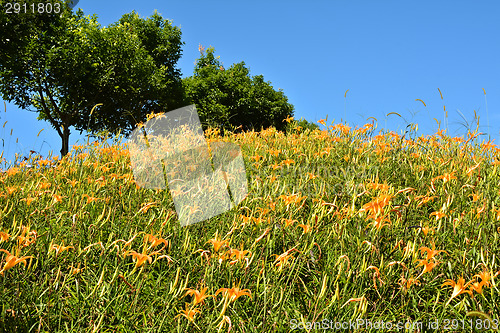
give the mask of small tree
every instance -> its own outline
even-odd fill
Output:
[[[74,127],[81,132],[87,130],[94,131],[107,130],[114,132],[120,130],[125,134],[129,132],[152,111],[167,111],[185,105],[180,71],[174,67],[181,55],[181,31],[155,12],[150,18],[142,19],[134,12],[124,15],[118,22],[107,27],[100,27],[96,16],[85,16],[81,10],[74,14],[65,3],[51,1],[60,5],[60,13],[0,15],[0,92],[4,100],[12,102],[21,108],[40,113],[38,119],[48,120],[62,139],[61,156],[67,155],[69,147],[70,126]],[[96,104],[102,104],[91,116],[91,111]],[[27,0],[28,5],[37,1]]]
[[[252,128],[258,130],[272,126],[279,130],[283,130],[287,127],[283,120],[289,116],[293,116],[294,108],[288,101],[281,89],[277,91],[272,87],[270,82],[266,82],[262,75],[250,77],[250,72],[243,62],[237,63],[226,69],[214,54],[214,48],[210,47],[206,51],[200,46],[201,55],[196,64],[193,76],[183,79],[187,101],[196,105],[203,125],[219,126],[230,130],[241,125],[246,129]]]

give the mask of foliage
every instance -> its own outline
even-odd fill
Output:
[[[245,129],[253,129],[258,130],[272,126],[283,131],[287,125],[282,122],[285,118],[293,115],[294,107],[291,105],[281,89],[277,91],[273,88],[270,82],[266,82],[262,75],[251,76],[250,71],[242,61],[226,69],[214,54],[214,47],[209,47],[206,51],[200,46],[201,57],[197,60],[193,75],[183,79],[188,101],[196,105],[200,118],[205,129],[209,126],[218,126],[224,129],[231,130],[241,125]]]
[[[62,139],[61,155],[67,154],[71,125],[81,132],[85,130],[96,131],[105,129],[114,132],[121,130],[124,134],[130,131],[152,111],[167,111],[185,105],[180,72],[175,66],[181,55],[181,31],[155,12],[150,18],[142,19],[134,12],[125,15],[117,22],[107,27],[101,27],[96,16],[84,16],[83,11],[73,12],[65,5],[62,14],[36,14],[0,15],[0,41],[2,48],[0,54],[0,92],[5,100],[14,102],[17,106],[39,113],[39,118],[49,121]],[[96,104],[101,104],[92,115],[91,110]]]

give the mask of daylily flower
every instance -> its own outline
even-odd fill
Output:
[[[415,261],[417,261],[420,263],[416,266],[424,266],[424,269],[421,274],[420,272],[419,278],[422,274],[432,271],[438,264],[439,266],[440,262],[435,262],[437,261],[430,262],[425,259],[418,259]]]
[[[134,261],[136,262],[135,268],[141,267],[147,260],[151,265],[152,259],[153,258],[149,255],[143,253],[139,253],[133,250],[132,250],[126,255],[131,256],[132,256]]]
[[[482,294],[483,290],[482,291],[483,286],[491,286],[490,282],[491,276],[490,272],[489,272],[485,269],[479,274],[474,275],[474,277],[478,277],[482,280],[480,282],[478,281],[471,282],[469,289],[472,290],[476,291],[478,293]]]
[[[233,288],[221,288],[216,292],[215,296],[216,296],[220,293],[224,293],[225,297],[227,297],[230,303],[235,301],[238,298],[242,296],[248,296],[252,299],[251,293],[249,289],[240,289],[239,286],[233,286]]]
[[[52,198],[54,199],[54,203],[62,202],[62,199],[65,197],[54,193],[53,195],[52,193]]]
[[[151,243],[150,248],[153,248],[160,244],[164,243],[164,248],[168,246],[168,241],[160,237],[159,238],[150,234],[146,234],[145,237],[145,242],[149,242]]]
[[[476,282],[471,282],[469,289],[470,291],[474,291],[480,294],[484,293],[482,289],[483,285],[481,282],[474,281]]]
[[[303,234],[305,234],[311,231],[312,227],[310,225],[300,224],[298,225],[297,226],[297,227],[301,227],[303,230]]]
[[[403,276],[399,281],[401,286],[405,291],[409,289],[412,285],[420,285],[420,281],[416,278],[411,277],[407,279],[406,280]]]
[[[195,308],[189,308],[189,303],[186,303],[185,306],[185,310],[180,310],[180,313],[173,318],[176,318],[182,316],[186,318],[189,321],[194,323],[194,318],[195,314],[200,312],[200,310]]]
[[[481,283],[484,285],[490,286],[490,282],[491,276],[490,272],[489,272],[485,269],[479,274],[474,275],[474,277],[477,277],[481,278]]]
[[[367,218],[373,218],[373,221],[369,223],[368,222],[367,228],[369,225],[373,225],[373,229],[374,228],[378,231],[379,231],[385,226],[391,225],[390,224],[391,221],[387,218],[386,217],[387,215],[384,216],[380,215],[376,217],[371,215]],[[384,223],[384,222],[388,222],[389,223]]]
[[[433,248],[432,250],[427,247],[422,247],[419,249],[421,252],[422,255],[424,252],[427,253],[427,257],[426,260],[434,259],[434,256],[439,253],[442,252],[449,254],[444,250],[435,250],[433,244]]]
[[[431,216],[435,215],[436,217],[436,221],[443,217],[447,216],[446,215],[445,213],[438,211],[436,211],[430,214],[430,216]]]
[[[18,245],[20,247],[26,247],[36,242],[36,240],[38,236],[37,231],[33,230],[30,231],[30,227],[22,226],[21,225],[22,232],[20,233],[22,234],[17,237]]]
[[[467,293],[471,295],[473,294],[470,290],[466,290],[467,287],[470,283],[465,284],[465,281],[463,277],[459,277],[458,282],[456,282],[451,279],[447,279],[445,283],[444,282],[442,286],[449,285],[453,287],[453,292],[451,297],[445,305],[446,306],[449,304],[452,299],[459,295],[463,293]]]
[[[4,272],[9,269],[20,263],[22,263],[25,267],[26,265],[26,260],[30,258],[34,258],[35,257],[31,256],[18,257],[18,251],[16,251],[16,255],[12,255],[11,253],[6,250],[0,248],[0,252],[1,251],[7,254],[6,259],[5,257],[6,262],[4,266],[0,271],[0,275],[4,275]]]
[[[228,251],[230,252],[230,258],[234,258],[233,257],[237,260],[243,260],[246,258],[247,254],[247,253],[251,255],[251,252],[247,250],[230,249],[232,250]]]
[[[7,241],[9,239],[10,235],[6,232],[0,232],[0,242]]]
[[[229,241],[227,240],[221,240],[218,236],[218,232],[217,230],[215,237],[207,241],[206,243],[211,243],[213,246],[215,252],[218,252],[221,248],[229,245]]]
[[[204,303],[204,299],[210,297],[215,297],[212,295],[206,295],[206,291],[209,289],[207,287],[203,287],[205,288],[202,288],[201,292],[197,290],[189,288],[185,288],[187,291],[184,296],[184,297],[188,295],[194,295],[193,301],[193,305],[202,304]]]

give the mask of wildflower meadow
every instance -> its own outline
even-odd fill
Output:
[[[262,332],[317,331],[323,329],[363,332],[376,331],[374,323],[384,323],[386,331],[428,332],[430,323],[439,323],[439,331],[493,331],[500,325],[499,261],[500,209],[500,148],[482,139],[478,130],[470,129],[464,137],[450,137],[443,128],[433,135],[419,135],[417,125],[410,123],[402,133],[378,131],[375,120],[359,128],[320,119],[320,130],[303,129],[288,118],[290,125],[286,134],[273,128],[220,135],[216,128],[205,131],[206,142],[231,142],[240,145],[247,174],[249,194],[236,208],[207,220],[187,226],[180,226],[170,191],[146,189],[137,185],[131,169],[129,152],[123,139],[99,140],[75,147],[63,158],[33,154],[0,173],[0,330],[44,332]]]

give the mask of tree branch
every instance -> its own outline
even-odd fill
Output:
[[[43,89],[41,85],[41,80],[39,79],[38,91],[40,95],[41,104],[45,111],[47,117],[58,133],[61,138],[63,138],[63,134],[61,130],[60,131],[60,126],[56,120],[51,116],[50,111],[45,102],[43,91]]]

